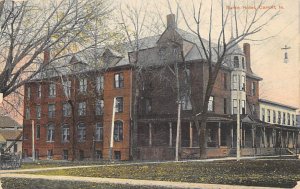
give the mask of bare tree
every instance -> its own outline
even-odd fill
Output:
[[[271,5],[270,8],[261,9],[265,4],[264,0],[258,2],[254,1],[244,2],[243,6],[248,7],[254,7],[254,9],[245,9],[241,12],[234,8],[227,8],[223,0],[218,2],[212,1],[210,4],[209,16],[204,17],[203,14],[204,10],[202,6],[203,4],[202,0],[196,5],[193,1],[192,21],[188,19],[187,13],[183,9],[179,2],[177,0],[177,4],[184,19],[186,25],[191,32],[196,35],[200,44],[201,54],[205,62],[208,66],[208,78],[204,85],[204,99],[199,108],[197,108],[195,100],[191,99],[193,114],[193,119],[198,132],[200,148],[200,158],[206,158],[206,125],[208,117],[208,108],[209,100],[211,95],[219,72],[226,59],[230,54],[232,49],[239,43],[244,40],[254,40],[253,36],[258,33],[271,21],[278,15],[278,11],[271,13]],[[231,25],[235,27],[235,35],[232,35],[229,40],[226,28]],[[221,29],[217,32],[217,38],[216,43],[213,43],[212,37],[215,32],[217,27]],[[205,27],[201,26],[204,22],[209,24],[208,31],[205,31]],[[220,19],[213,16],[218,13],[220,13]],[[208,42],[203,38],[206,34]],[[236,5],[231,3],[230,6],[233,7]],[[219,5],[219,9],[215,8]],[[265,39],[257,39],[261,41]],[[232,21],[230,23],[230,17]]]
[[[89,33],[92,29],[94,25],[91,21],[96,19],[101,21],[102,24],[106,22],[111,9],[109,0],[76,0],[60,1],[52,0],[40,2],[33,0],[23,1],[3,0],[0,5],[0,41],[1,55],[0,62],[1,66],[0,77],[0,92],[6,97],[14,93],[19,93],[18,89],[28,81],[37,76],[41,71],[46,69],[52,62],[56,62],[61,59],[94,47],[111,37],[108,35],[104,35],[95,43],[93,39],[93,35]],[[50,55],[47,60],[43,60],[42,53],[51,49]],[[107,31],[102,30],[103,34]],[[10,101],[4,100],[8,103]]]

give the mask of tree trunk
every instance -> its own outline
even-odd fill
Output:
[[[207,122],[206,118],[204,119],[205,118],[201,119],[200,130],[199,134],[199,138],[200,154],[200,159],[206,159],[207,157],[207,153],[206,149],[207,145],[206,134],[206,128]]]

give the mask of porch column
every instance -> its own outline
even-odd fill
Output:
[[[256,147],[255,146],[255,133],[254,126],[252,126],[252,148]]]
[[[272,129],[272,143],[271,147],[274,148],[275,144],[274,146],[275,142],[274,129]]]
[[[282,133],[283,131],[281,129],[280,134],[280,147],[283,148],[283,138]]]
[[[221,122],[219,122],[218,125],[218,147],[222,146],[221,145]]]
[[[264,148],[268,147],[267,146],[266,144],[267,144],[266,134],[265,130],[265,126],[263,129],[263,133],[264,143]]]
[[[286,148],[290,147],[289,146],[289,131],[287,131],[287,138],[286,142],[287,140],[286,144]]]
[[[292,140],[293,142],[292,141],[293,147],[294,149],[295,147],[295,132],[293,132],[292,135]]]
[[[172,147],[172,122],[169,122],[169,147]]]
[[[246,139],[246,130],[247,129],[243,128],[243,146],[245,149]]]
[[[149,123],[149,145],[151,148],[152,144],[152,123]]]
[[[233,148],[234,139],[233,132],[233,126],[231,126],[231,134],[230,132],[231,138],[231,148]]]
[[[189,133],[190,139],[189,143],[190,141],[189,145],[190,149],[193,145],[193,133],[192,122],[190,122]]]

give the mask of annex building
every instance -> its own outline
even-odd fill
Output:
[[[167,15],[167,28],[161,35],[147,37],[139,40],[139,52],[133,51],[125,45],[125,53],[117,52],[109,48],[95,50],[98,62],[91,61],[95,53],[79,54],[64,61],[54,63],[25,85],[24,107],[23,150],[24,156],[32,156],[32,141],[35,147],[35,157],[41,159],[62,159],[67,160],[80,159],[109,159],[111,154],[113,159],[120,160],[141,159],[163,160],[175,158],[176,127],[177,121],[177,96],[173,72],[175,60],[178,65],[178,71],[182,93],[180,97],[182,105],[181,118],[180,158],[199,158],[199,137],[192,116],[193,108],[200,112],[204,98],[204,93],[208,77],[208,68],[198,37],[178,28],[175,21],[175,15]],[[241,117],[242,155],[267,155],[279,153],[287,153],[288,147],[292,150],[296,148],[298,144],[299,127],[296,126],[295,108],[282,105],[264,100],[259,100],[259,83],[262,79],[251,70],[251,51],[250,44],[246,43],[241,47],[236,45],[225,60],[217,77],[209,102],[208,108],[209,114],[206,132],[207,157],[215,157],[234,156],[236,152],[236,118],[239,103]],[[45,63],[49,57],[49,52],[45,52]],[[272,122],[274,110],[276,115],[276,122]],[[137,121],[137,127],[134,127],[133,121]],[[173,43],[180,44],[174,49]]]

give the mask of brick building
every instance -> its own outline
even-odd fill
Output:
[[[161,35],[139,39],[140,51],[136,53],[127,49],[126,54],[121,54],[111,49],[103,49],[97,50],[98,61],[92,64],[91,54],[77,55],[68,60],[50,66],[39,75],[25,85],[24,115],[24,138],[23,149],[24,155],[32,156],[32,123],[34,127],[35,155],[41,159],[110,159],[110,146],[113,145],[112,152],[113,159],[128,160],[132,158],[143,159],[173,159],[175,154],[175,146],[177,115],[177,94],[174,90],[174,76],[170,70],[174,69],[174,61],[178,62],[180,83],[182,92],[181,99],[182,105],[181,128],[181,145],[180,152],[181,158],[195,158],[199,156],[199,139],[192,117],[192,107],[200,112],[202,103],[204,99],[205,84],[208,78],[208,66],[203,56],[203,51],[197,37],[181,29],[177,28],[174,15],[167,15],[167,28]],[[242,155],[260,155],[277,153],[276,146],[265,145],[266,138],[264,130],[272,125],[259,120],[260,111],[259,104],[259,81],[263,79],[253,73],[251,67],[250,44],[244,44],[242,49],[237,45],[233,48],[226,58],[218,76],[209,103],[209,115],[207,127],[207,157],[216,157],[234,155],[236,146],[236,130],[237,96],[240,100],[240,114],[242,114]],[[138,94],[137,103],[137,130],[133,129],[133,105],[134,94]],[[295,137],[299,134],[298,128],[294,126],[291,130]],[[179,51],[174,51],[173,43],[179,44]],[[137,76],[136,67],[142,68]],[[45,62],[50,54],[45,53]],[[182,52],[183,56],[178,56],[178,52]],[[293,142],[295,148],[297,137]],[[132,140],[137,135],[137,141]],[[112,107],[115,101],[114,112]],[[275,130],[281,128],[277,126]]]

